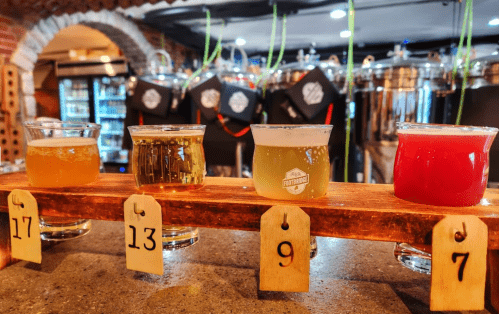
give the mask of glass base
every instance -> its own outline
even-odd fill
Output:
[[[397,260],[404,266],[414,271],[426,274],[431,274],[431,254],[406,243],[396,243],[394,249],[394,255]]]
[[[86,219],[77,219],[53,217],[40,217],[40,235],[42,240],[47,241],[64,241],[81,237],[89,233],[91,229],[91,221]]]
[[[318,247],[317,243],[316,236],[311,236],[310,239],[310,259],[312,259],[316,257],[318,253]]]
[[[191,246],[195,244],[199,241],[199,232],[198,228],[188,227],[167,226],[163,225],[162,228],[162,238],[163,250],[169,251],[186,248]]]

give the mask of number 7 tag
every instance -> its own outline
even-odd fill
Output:
[[[433,230],[432,251],[432,264],[430,306],[431,311],[461,311],[484,310],[486,271],[486,262],[488,238],[488,226],[475,216],[448,216],[435,225]]]
[[[162,226],[161,207],[152,196],[134,194],[128,198],[124,205],[125,238],[126,246],[126,264],[128,269],[161,275],[163,274],[162,237]]]

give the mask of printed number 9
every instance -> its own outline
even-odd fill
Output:
[[[281,242],[278,246],[277,251],[279,255],[280,256],[284,258],[290,257],[291,258],[289,263],[285,265],[283,265],[280,261],[279,264],[281,267],[285,267],[289,266],[293,262],[293,258],[294,254],[293,247],[291,243],[287,241],[283,241],[285,242]],[[281,250],[283,245],[288,245],[290,249],[290,250],[289,254],[283,254],[282,250]]]

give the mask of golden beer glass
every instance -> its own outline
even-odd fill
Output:
[[[145,192],[158,193],[164,192],[171,193],[195,189],[203,187],[206,170],[203,143],[203,139],[206,125],[145,125],[143,126],[132,126],[128,127],[133,142],[132,167],[138,189]],[[163,250],[173,250],[188,247],[198,242],[199,238],[198,228],[179,226],[170,226],[162,225]]]
[[[333,125],[272,125],[254,124],[251,128],[255,144],[255,149],[253,159],[253,177],[255,189],[258,195],[273,199],[294,200],[301,200],[317,198],[325,195],[328,187],[330,172],[330,166],[328,144]],[[317,245],[315,237],[311,237],[311,259],[317,254]]]
[[[55,188],[73,186],[78,186],[94,182],[99,176],[100,160],[97,142],[100,132],[101,126],[93,123],[59,122],[37,121],[39,122],[27,122],[23,124],[27,138],[26,169],[28,180],[31,186]],[[91,228],[91,221],[87,219],[81,219],[40,216],[41,239],[49,241],[61,241],[79,237],[88,233]]]

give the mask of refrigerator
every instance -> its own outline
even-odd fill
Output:
[[[102,126],[98,143],[101,160],[104,164],[106,171],[119,172],[126,172],[128,161],[128,150],[122,148],[123,136],[125,131],[124,124],[127,109],[125,104],[126,94],[125,82],[128,76],[128,67],[124,58],[105,62],[101,60],[80,62],[62,62],[57,64],[57,73],[59,86],[60,116],[62,121],[87,122],[94,122]]]

